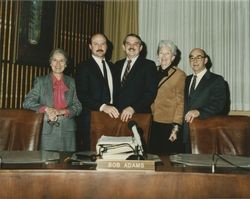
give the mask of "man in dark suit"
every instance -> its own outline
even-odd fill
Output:
[[[114,100],[114,94],[116,91],[116,85],[113,76],[114,65],[110,62],[105,59],[105,55],[107,51],[107,37],[103,34],[99,33],[92,36],[90,42],[89,47],[92,53],[92,57],[82,63],[78,65],[76,75],[76,87],[77,95],[79,99],[82,104],[83,110],[81,115],[78,119],[78,134],[83,135],[83,150],[90,150],[90,112],[94,110],[95,111],[102,111],[109,115],[109,116],[113,118],[118,118],[119,114],[118,110],[112,105]]]
[[[203,49],[198,48],[194,48],[189,55],[189,62],[191,67],[193,71],[192,75],[187,76],[185,85],[184,102],[184,107],[185,115],[184,113],[185,120],[183,132],[183,139],[185,146],[185,150],[188,154],[190,152],[190,148],[189,131],[188,123],[190,123],[196,118],[207,118],[216,115],[220,115],[224,114],[224,108],[226,104],[226,86],[224,78],[221,76],[210,72],[209,68],[206,68],[209,59],[206,53]]]
[[[117,70],[116,76],[118,81],[119,89],[118,94],[115,99],[115,104],[121,114],[121,121],[127,121],[131,118],[134,113],[146,113],[151,112],[150,107],[156,95],[157,89],[157,81],[156,74],[157,72],[155,63],[153,61],[146,59],[142,56],[140,56],[140,51],[141,53],[143,47],[141,38],[135,34],[128,34],[125,38],[123,42],[123,49],[126,54],[126,58],[116,62],[115,67]]]

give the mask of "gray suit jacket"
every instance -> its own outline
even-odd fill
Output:
[[[41,150],[71,151],[75,151],[75,137],[76,125],[74,117],[80,114],[82,107],[76,95],[75,82],[71,77],[64,75],[64,82],[68,89],[65,93],[65,98],[68,105],[67,109],[70,111],[69,117],[60,116],[58,120],[60,124],[59,126],[52,125],[47,122],[47,116],[45,113],[42,134],[41,146]],[[33,88],[29,92],[25,97],[23,104],[23,108],[33,110],[38,112],[41,107],[46,106],[50,107],[54,107],[53,98],[53,86],[52,77],[50,73],[49,75],[38,77],[35,79]]]

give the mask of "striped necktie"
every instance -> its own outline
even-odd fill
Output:
[[[124,86],[124,84],[126,80],[129,73],[131,66],[131,62],[133,61],[129,60],[128,60],[126,68],[121,82],[121,86]]]

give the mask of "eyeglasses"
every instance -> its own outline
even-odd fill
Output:
[[[189,58],[190,62],[199,61],[199,62],[204,58],[206,57],[200,55],[196,57],[190,56]]]
[[[49,125],[59,127],[60,125],[61,124],[57,121],[53,121],[49,120],[47,122]]]

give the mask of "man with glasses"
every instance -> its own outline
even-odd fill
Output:
[[[223,115],[224,113],[223,111],[226,105],[226,97],[227,93],[225,81],[223,77],[214,73],[210,72],[208,65],[209,61],[209,58],[204,50],[199,48],[195,48],[190,51],[189,57],[189,62],[191,67],[193,71],[192,75],[187,76],[185,85],[184,102],[184,118],[183,141],[185,145],[185,152],[190,153],[190,145],[188,129],[188,123],[190,123],[196,118],[207,118],[211,116],[218,115]]]

